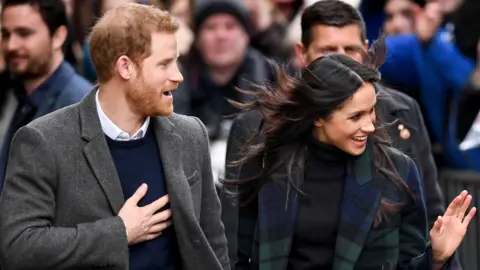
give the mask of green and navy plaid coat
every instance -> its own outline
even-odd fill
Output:
[[[429,245],[426,211],[418,172],[415,163],[407,156],[392,148],[387,150],[401,177],[409,187],[413,197],[401,191],[385,176],[375,170],[372,162],[370,144],[363,155],[348,164],[347,175],[345,180],[333,266],[333,270],[364,270],[411,269],[426,270],[431,269],[431,249]],[[299,204],[294,193],[286,202],[285,174],[274,174],[269,181],[264,184],[259,192],[257,200],[249,206],[240,208],[238,226],[238,260],[234,265],[235,270],[257,269],[262,270],[286,270],[289,258],[290,251]],[[394,202],[405,202],[402,210],[385,222],[374,228],[373,224],[382,197]],[[304,177],[301,172],[293,177]]]

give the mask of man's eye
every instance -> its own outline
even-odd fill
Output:
[[[361,115],[362,114],[357,114],[353,116],[350,118],[350,119],[355,121],[359,119],[360,119]]]

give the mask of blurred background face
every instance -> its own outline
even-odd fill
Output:
[[[36,78],[45,75],[49,72],[50,64],[53,52],[53,41],[48,28],[38,11],[33,7],[27,4],[4,7],[1,16],[1,32],[2,34],[1,47],[2,52],[5,58],[6,64],[12,74],[26,78]]]
[[[376,95],[374,87],[371,83],[365,83],[343,106],[332,113],[331,117],[325,120],[319,120],[315,123],[314,136],[320,141],[336,147],[349,154],[357,156],[362,154],[365,150],[368,137],[375,131],[374,125],[376,118],[374,107],[376,103]]]
[[[401,34],[405,34],[413,32],[413,21],[412,4],[410,0],[388,0],[385,8],[386,18],[384,26],[385,33],[390,35]]]
[[[241,25],[232,15],[224,14],[217,14],[209,17],[202,25],[198,34],[197,47],[207,65],[218,68],[227,67],[243,62],[249,40],[247,33]]]

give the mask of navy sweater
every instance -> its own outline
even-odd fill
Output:
[[[138,206],[144,206],[167,194],[166,184],[158,147],[154,133],[150,126],[144,138],[138,140],[128,141],[115,141],[106,136],[107,142],[116,167],[117,171],[122,187],[125,199],[130,198],[142,183],[148,184],[148,190],[146,196],[139,202]],[[174,270],[181,269],[180,264],[180,258],[173,226],[168,227],[160,236],[153,240],[139,243],[129,247],[129,258],[130,270]]]

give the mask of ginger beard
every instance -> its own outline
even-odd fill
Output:
[[[138,77],[130,83],[130,89],[127,93],[127,100],[132,108],[138,113],[144,117],[153,116],[169,116],[173,111],[173,98],[170,91],[177,87],[168,87],[169,81],[166,82],[162,88],[157,89],[148,83],[141,72],[140,72]]]

